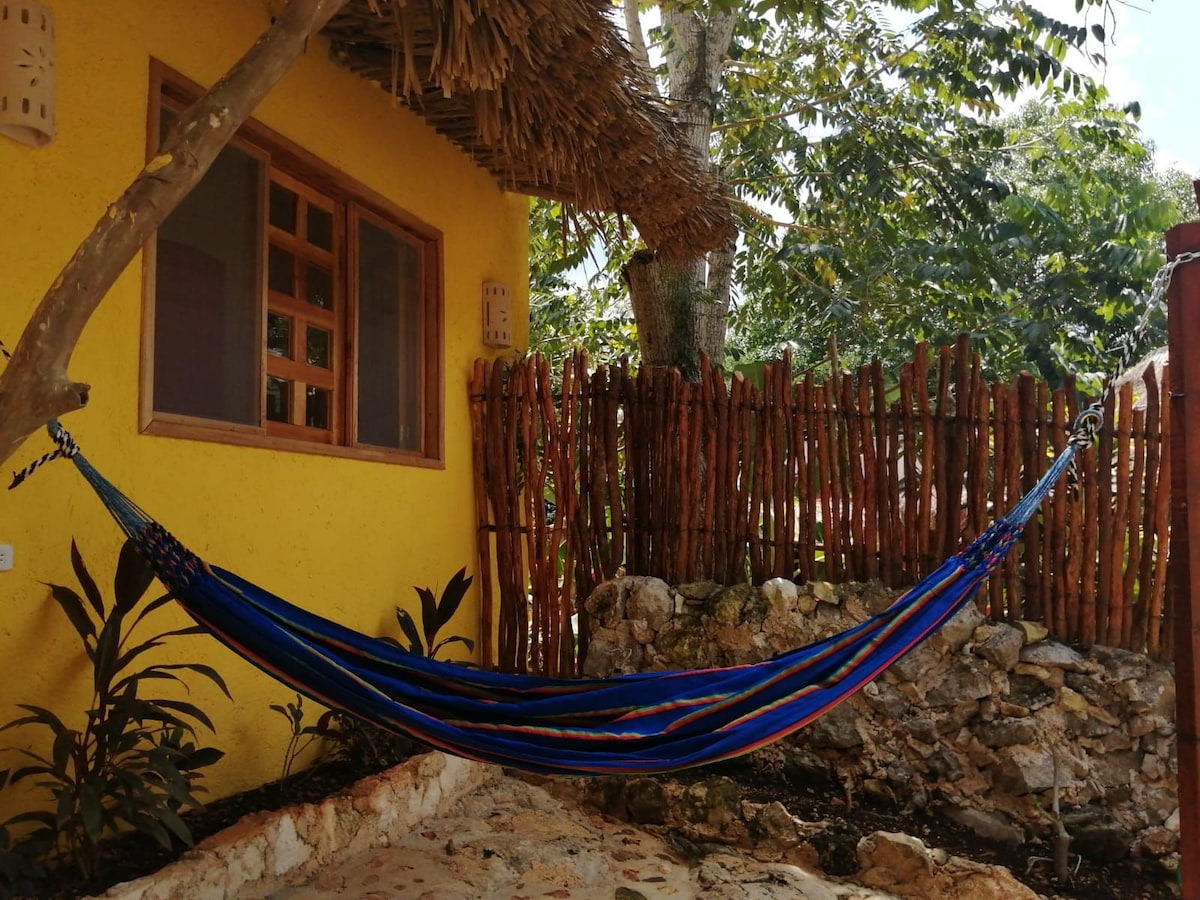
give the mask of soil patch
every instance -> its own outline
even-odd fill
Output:
[[[842,787],[829,782],[801,782],[758,766],[750,759],[746,761],[733,761],[674,776],[686,784],[714,775],[728,776],[740,785],[745,800],[762,803],[779,800],[793,816],[810,823],[829,823],[822,835],[814,841],[829,876],[852,875],[857,869],[857,840],[876,831],[901,832],[921,839],[929,848],[941,848],[955,856],[1004,867],[1035,892],[1050,898],[1086,898],[1090,900],[1166,900],[1178,897],[1174,878],[1157,862],[1127,858],[1106,863],[1083,860],[1069,885],[1058,885],[1053,878],[1053,863],[1035,860],[1053,857],[1053,849],[1047,842],[1036,840],[1019,845],[992,842],[948,819],[921,811],[892,805],[864,796],[847,797]]]

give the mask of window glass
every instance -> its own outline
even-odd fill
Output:
[[[419,338],[421,273],[417,248],[398,235],[362,217],[358,217],[358,326],[359,358],[357,439],[363,443],[400,449],[417,449],[420,445],[421,342]]]
[[[307,239],[309,243],[326,250],[333,250],[333,218],[332,213],[310,204],[308,208],[307,231]]]
[[[165,221],[155,239],[157,265],[150,291],[152,364],[146,368],[147,427],[156,433],[362,457],[415,461],[412,452],[432,461],[441,456],[440,402],[428,392],[440,380],[439,296],[425,266],[439,254],[440,236],[302,150],[253,120],[246,122],[197,187]],[[193,89],[164,72],[161,91],[154,91],[163,137],[176,117],[169,108],[187,103]]]
[[[156,244],[153,402],[155,410],[245,424],[259,423],[260,217],[264,164],[236,147],[226,147],[194,190],[187,195],[159,229]],[[169,116],[163,110],[164,130]]]
[[[270,224],[292,234],[296,233],[298,199],[296,194],[273,181],[270,186],[269,197],[269,216]]]

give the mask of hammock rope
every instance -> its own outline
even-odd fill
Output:
[[[1026,523],[1103,422],[1101,408],[1092,405],[1079,416],[1066,447],[1031,491],[973,542],[875,616],[839,634],[758,663],[722,668],[637,673],[601,679],[564,679],[490,672],[426,658],[315,615],[224,569],[205,563],[106,479],[83,456],[74,440],[55,420],[48,429],[58,448],[17,474],[16,484],[54,458],[70,458],[123,530],[134,541],[158,577],[191,616],[229,648],[287,686],[325,705],[460,756],[550,774],[619,774],[664,772],[715,762],[747,753],[796,731],[865,685],[948,621],[973,598],[988,575],[1006,558]]]

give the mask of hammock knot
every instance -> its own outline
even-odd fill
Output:
[[[1077,450],[1085,449],[1091,445],[1096,435],[1104,423],[1103,407],[1097,402],[1081,412],[1075,422],[1068,443]]]
[[[80,448],[68,431],[55,419],[48,424],[47,428],[50,438],[57,444],[57,449],[46,453],[19,471],[14,473],[13,479],[9,486],[10,490],[24,482],[27,478],[44,465],[56,459],[63,458],[72,459],[80,453]]]

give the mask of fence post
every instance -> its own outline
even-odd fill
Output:
[[[1200,898],[1200,263],[1182,265],[1175,271],[1169,290],[1168,311],[1172,430],[1171,529],[1168,581],[1171,610],[1175,619],[1176,713],[1180,823],[1180,850],[1184,897]],[[1200,223],[1187,223],[1172,228],[1166,235],[1167,254],[1172,257],[1184,252],[1200,250]]]

